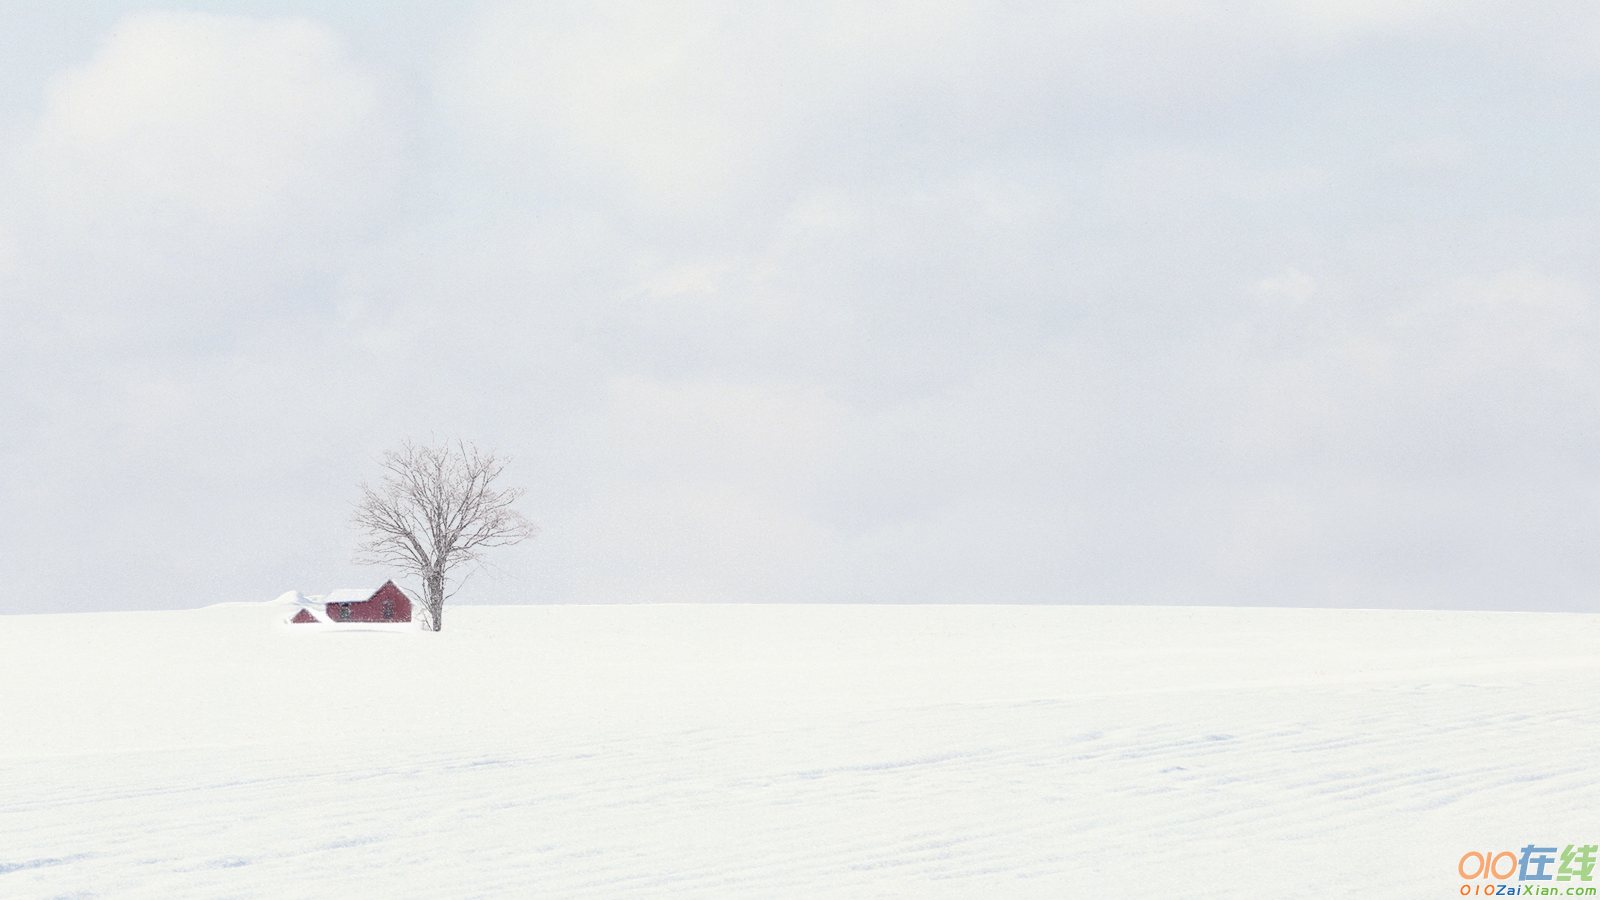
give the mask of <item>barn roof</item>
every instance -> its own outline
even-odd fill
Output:
[[[368,601],[382,589],[382,585],[368,589],[343,589],[335,590],[320,598],[319,602],[323,604],[346,603],[358,603]]]

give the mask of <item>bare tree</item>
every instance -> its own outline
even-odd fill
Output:
[[[433,445],[417,445],[407,439],[398,449],[385,452],[379,463],[385,471],[376,488],[363,481],[352,520],[363,532],[366,540],[358,546],[354,561],[359,564],[390,565],[419,578],[424,586],[424,606],[427,624],[436,632],[442,627],[442,607],[453,577],[456,588],[483,563],[484,550],[515,544],[533,536],[537,529],[510,505],[526,492],[521,488],[496,489],[493,485],[511,459],[492,451],[485,453],[474,444],[460,440]]]

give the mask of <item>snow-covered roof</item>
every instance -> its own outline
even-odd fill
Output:
[[[325,622],[333,621],[326,615],[322,597],[309,597],[296,590],[291,590],[274,599],[272,603],[288,607],[282,619],[287,622],[293,619],[301,610],[305,610],[318,621]]]
[[[357,603],[369,601],[383,586],[367,589],[341,589],[333,591],[321,598],[320,602],[324,604],[343,603]]]

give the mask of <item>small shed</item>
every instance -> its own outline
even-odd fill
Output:
[[[298,611],[288,620],[292,623],[389,623],[410,622],[412,618],[411,599],[390,580],[375,590],[365,589],[341,589],[320,597],[305,598]]]

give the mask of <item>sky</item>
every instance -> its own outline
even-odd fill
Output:
[[[399,573],[352,565],[351,506],[383,451],[405,440],[466,439],[513,457],[505,476],[540,535],[493,557],[452,603],[838,602],[1143,604],[1595,611],[1600,572],[1600,254],[1600,9],[1591,4],[1407,0],[1204,2],[713,2],[365,3],[263,0],[170,5],[2,0],[0,36],[0,613],[182,608],[375,583]]]

